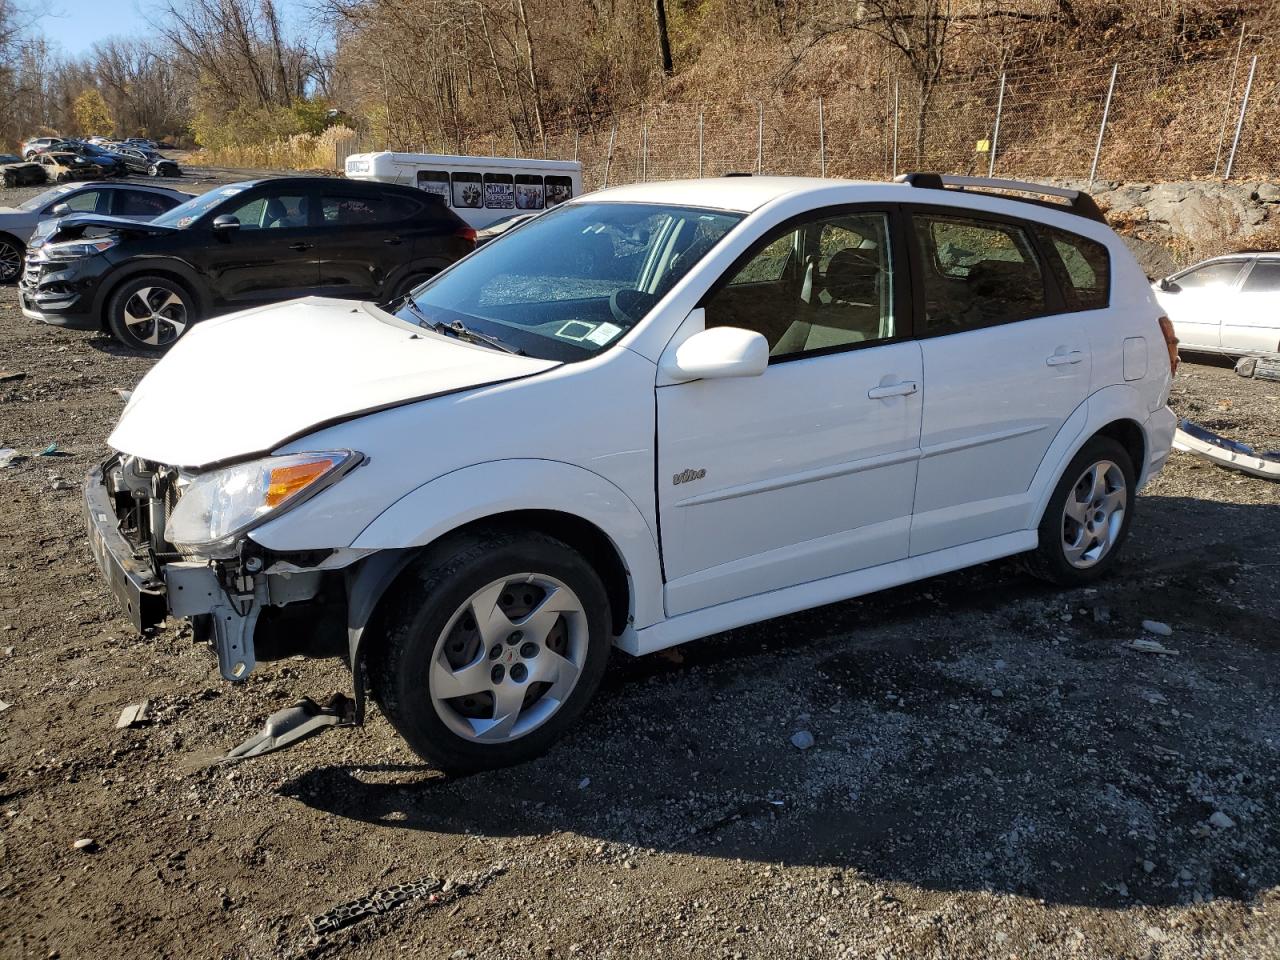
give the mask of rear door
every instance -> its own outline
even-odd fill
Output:
[[[199,229],[209,237],[206,243],[192,245],[189,258],[207,273],[215,300],[219,305],[239,308],[315,294],[319,279],[317,250],[322,230],[311,218],[319,203],[311,187],[295,185],[286,180],[266,185],[229,199],[206,215]],[[235,231],[213,231],[212,221],[223,214],[236,217],[241,225]]]
[[[1280,257],[1255,259],[1244,277],[1230,309],[1224,311],[1221,333],[1221,344],[1224,351],[1245,353],[1280,352]]]
[[[150,220],[171,209],[183,201],[170,195],[148,190],[124,188],[110,191],[112,206],[111,212],[114,216],[143,221]]]
[[[911,529],[910,553],[914,556],[1010,533],[1026,528],[1034,475],[1061,426],[1089,394],[1091,361],[1089,336],[1081,313],[1069,313],[1029,224],[957,209],[917,208],[911,212],[911,247],[916,310],[927,387],[924,396],[920,462]]]
[[[1242,267],[1246,264],[1243,259],[1213,261],[1196,266],[1171,278],[1168,284],[1156,289],[1157,300],[1171,320],[1182,347],[1193,351],[1198,348],[1215,351],[1222,348],[1221,326],[1225,314],[1232,309]]]
[[[380,298],[387,277],[411,258],[412,250],[411,219],[428,201],[354,184],[337,181],[333,187],[324,187],[320,192],[320,231],[316,249],[319,279],[317,292],[325,296],[366,300]]]

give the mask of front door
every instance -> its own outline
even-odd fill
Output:
[[[923,385],[920,347],[899,329],[908,301],[895,267],[904,254],[893,239],[888,212],[853,208],[787,225],[764,239],[703,301],[706,326],[735,326],[763,333],[770,346],[770,363],[763,376],[665,385],[657,389],[658,441],[658,496],[668,616],[905,558],[916,470]]]
[[[237,309],[309,295],[315,292],[319,278],[317,250],[323,229],[311,222],[312,195],[307,191],[285,185],[280,187],[269,186],[230,200],[207,216],[211,238],[202,253],[216,302],[220,305]],[[238,230],[215,232],[211,226],[213,218],[225,215],[235,216],[240,225]]]
[[[1240,286],[1240,290],[1225,310],[1221,329],[1222,347],[1226,352],[1255,353],[1280,351],[1280,258],[1267,258],[1255,260]]]
[[[1030,488],[1036,471],[1064,422],[1088,396],[1091,371],[1090,345],[1082,313],[1069,313],[1027,228],[1019,223],[960,213],[915,212],[912,216],[913,272],[918,278],[916,316],[928,379],[921,433],[921,455],[911,532],[912,557],[1025,529],[1032,498]]]
[[[369,300],[381,297],[387,273],[412,258],[413,236],[403,236],[393,227],[393,221],[404,221],[406,211],[373,191],[362,186],[348,187],[340,183],[321,192],[321,221],[326,229],[317,246],[319,273],[318,293],[325,296]]]

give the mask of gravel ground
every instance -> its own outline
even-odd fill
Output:
[[[335,662],[268,663],[235,688],[219,681],[211,655],[175,624],[139,638],[116,614],[81,535],[79,478],[101,456],[121,399],[151,364],[100,336],[59,331],[23,320],[11,288],[0,289],[0,443],[28,457],[0,473],[0,867],[0,957],[368,958],[729,957],[1267,958],[1280,954],[1280,812],[1276,807],[1280,701],[1275,544],[1280,541],[1280,487],[1177,455],[1144,493],[1122,565],[1097,588],[1059,593],[1030,579],[1008,561],[745,628],[645,659],[617,656],[585,721],[544,760],[506,771],[452,779],[419,764],[375,710],[365,729],[331,731],[287,751],[228,768],[210,763],[296,697],[344,690],[349,678]],[[1238,379],[1227,366],[1184,363],[1173,396],[1178,412],[1263,449],[1280,447],[1280,385]],[[1128,650],[1147,618],[1169,624],[1168,656]],[[122,707],[149,697],[153,716],[138,728],[114,729]],[[328,912],[372,894],[362,912]]]

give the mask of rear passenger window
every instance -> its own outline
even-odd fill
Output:
[[[330,195],[322,198],[322,212],[323,222],[327,225],[365,225],[390,222],[404,218],[408,212],[404,207],[399,207],[382,197]]]
[[[1109,301],[1109,255],[1105,245],[1065,231],[1041,226],[1038,230],[1043,247],[1047,250],[1051,248],[1053,253],[1047,255],[1061,287],[1068,309],[1074,311],[1105,308]]]
[[[1048,312],[1043,275],[1030,238],[1022,227],[991,221],[928,214],[912,215],[913,230],[923,266],[922,275],[925,304],[925,330],[932,334],[951,333],[1041,316]]]
[[[161,194],[135,190],[116,191],[116,214],[124,216],[157,216],[177,205],[178,201],[174,198]]]
[[[1244,293],[1280,292],[1280,260],[1273,261],[1259,261],[1255,263],[1242,288]]]

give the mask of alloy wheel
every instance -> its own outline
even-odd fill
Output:
[[[460,738],[479,743],[502,743],[522,737],[546,723],[561,707],[575,688],[586,661],[589,645],[587,617],[582,602],[568,585],[542,574],[523,573],[492,582],[474,593],[453,615],[437,640],[430,662],[427,679],[432,705],[440,719]]]
[[[123,308],[123,320],[128,331],[142,343],[153,346],[162,346],[172,343],[182,335],[188,323],[187,307],[180,295],[171,289],[163,286],[149,286],[141,288],[128,297]]]
[[[1128,489],[1124,473],[1118,465],[1109,460],[1099,460],[1086,469],[1069,492],[1063,509],[1062,526],[1062,545],[1067,562],[1078,569],[1086,569],[1095,565],[1110,551],[1122,531],[1128,499]]]
[[[11,242],[0,240],[0,283],[8,283],[16,281],[21,274],[22,266],[22,254],[19,248]]]

